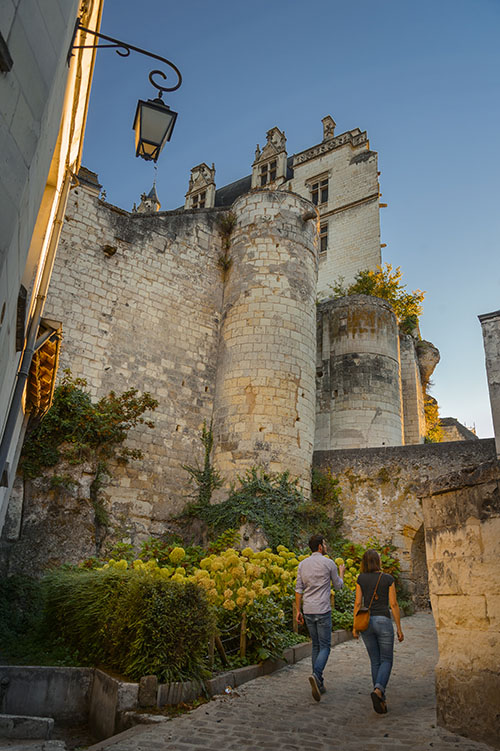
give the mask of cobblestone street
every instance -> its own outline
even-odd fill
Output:
[[[364,644],[354,640],[338,645],[332,650],[325,674],[326,693],[319,704],[312,699],[308,678],[310,674],[310,659],[303,660],[272,675],[251,681],[236,690],[176,719],[147,726],[139,726],[91,747],[93,751],[169,751],[255,751],[259,749],[273,749],[277,751],[302,751],[309,748],[319,751],[368,751],[382,749],[432,749],[438,751],[458,748],[464,751],[485,751],[491,747],[453,734],[435,725],[434,667],[437,660],[437,646],[433,617],[427,613],[420,613],[402,621],[406,641],[395,646],[395,662],[387,693],[389,710],[387,715],[377,715],[372,709],[369,663]]]

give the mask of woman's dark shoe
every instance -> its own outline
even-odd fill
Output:
[[[384,714],[387,713],[387,707],[386,703],[376,691],[371,692],[372,705],[373,704],[374,711],[380,714]]]

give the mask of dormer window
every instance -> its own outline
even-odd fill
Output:
[[[323,178],[325,179],[318,180],[310,185],[311,195],[311,200],[314,205],[320,205],[328,202],[328,178]]]
[[[265,185],[275,181],[277,172],[277,160],[272,161],[267,163],[260,166],[260,183],[261,187]]]
[[[191,208],[196,209],[200,209],[205,207],[206,197],[206,191],[203,191],[197,194],[192,197],[192,201]]]

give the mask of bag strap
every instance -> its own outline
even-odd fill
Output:
[[[378,579],[371,599],[369,604],[368,609],[370,609],[374,598],[382,575],[382,572],[381,572]]]

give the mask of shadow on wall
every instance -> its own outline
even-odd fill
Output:
[[[413,590],[412,595],[415,607],[418,609],[424,609],[428,607],[429,603],[429,593],[428,572],[425,543],[424,527],[423,523],[419,528],[413,540],[411,548],[410,567],[410,576],[413,583]]]

